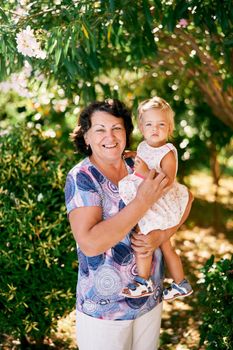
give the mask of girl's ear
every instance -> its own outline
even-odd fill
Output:
[[[168,139],[172,138],[173,132],[173,128],[171,124],[169,123],[168,133],[167,138]]]
[[[139,120],[138,123],[138,127],[140,132],[143,133],[142,121]]]

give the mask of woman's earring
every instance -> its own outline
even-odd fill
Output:
[[[89,150],[90,149],[90,145],[86,145],[86,150]]]

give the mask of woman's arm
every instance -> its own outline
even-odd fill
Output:
[[[164,230],[154,230],[149,233],[150,234],[145,235],[136,233],[134,234],[133,235],[131,239],[132,247],[136,253],[140,255],[145,257],[148,256],[163,243],[169,239],[176,233],[179,228],[186,220],[190,212],[193,200],[193,196],[191,192],[189,190],[189,200],[188,204],[179,224],[171,228]]]
[[[72,210],[69,215],[71,227],[74,237],[84,254],[88,256],[95,256],[104,252],[116,244],[125,237],[125,236],[137,223],[151,206],[154,202],[158,200],[167,184],[168,180],[164,174],[160,174],[155,177],[155,171],[151,170],[148,177],[142,182],[138,189],[135,199],[118,213],[112,217],[106,220],[102,220],[102,209],[99,207],[82,207]]]

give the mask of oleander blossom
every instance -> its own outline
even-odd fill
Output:
[[[44,197],[42,193],[39,193],[37,197],[37,201],[40,202],[42,201]]]
[[[7,81],[4,81],[0,82],[0,92],[8,93],[10,91],[15,91],[18,95],[23,97],[30,98],[32,97],[32,93],[29,91],[28,86],[28,79],[31,75],[32,69],[31,65],[27,62],[24,62],[24,66],[22,70],[22,71],[15,73],[11,74],[11,75]]]
[[[23,30],[16,35],[17,49],[19,53],[21,53],[25,56],[33,57],[43,59],[47,58],[46,57],[46,52],[40,48],[40,43],[36,40],[33,29],[32,30],[30,26],[28,26]]]
[[[180,27],[185,28],[187,27],[188,23],[189,22],[185,19],[183,18],[181,19],[180,19],[179,23]]]
[[[28,11],[24,8],[19,6],[16,7],[18,8],[16,8],[12,17],[13,22],[16,24],[22,19],[26,17],[28,15]]]

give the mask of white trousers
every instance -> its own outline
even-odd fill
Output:
[[[159,336],[161,323],[162,303],[161,303],[149,312],[134,320],[118,320],[120,321],[103,320],[91,317],[81,312],[77,312],[77,339],[79,350],[156,350],[158,347]]]

